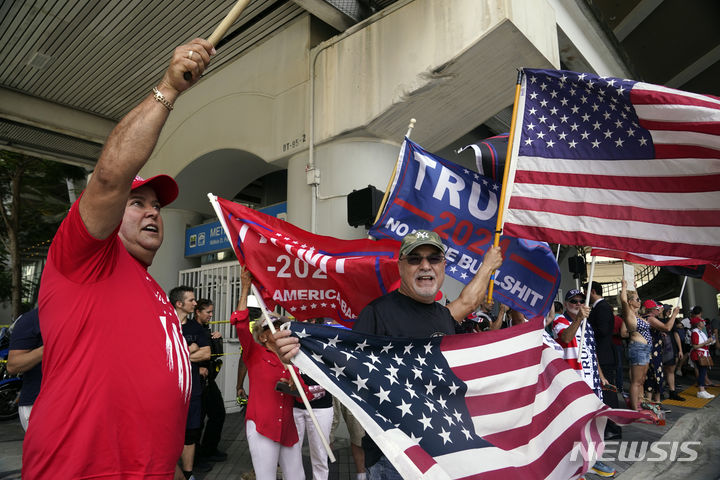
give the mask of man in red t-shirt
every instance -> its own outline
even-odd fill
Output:
[[[22,477],[30,479],[172,479],[183,444],[186,417],[191,385],[189,355],[174,308],[147,270],[163,240],[163,224],[159,209],[176,199],[178,188],[173,179],[162,174],[146,180],[136,176],[148,159],[176,98],[200,77],[215,50],[207,40],[197,39],[176,49],[170,64],[158,86],[116,126],[108,138],[86,190],[72,207],[54,237],[42,277],[39,297],[40,327],[44,342],[42,383],[24,443]],[[189,82],[182,78],[185,72],[192,73]]]

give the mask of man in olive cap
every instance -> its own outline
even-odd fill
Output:
[[[500,266],[502,259],[499,247],[492,247],[485,255],[483,262],[474,278],[464,288],[459,297],[446,307],[435,302],[436,293],[442,288],[445,277],[446,260],[444,254],[445,248],[438,234],[433,231],[419,230],[405,236],[401,244],[398,265],[401,281],[399,288],[373,301],[363,309],[353,327],[355,331],[379,335],[412,338],[420,338],[455,333],[455,322],[461,323],[467,315],[477,309],[485,297],[491,273]]]
[[[437,233],[427,230],[417,230],[403,237],[398,264],[400,275],[400,288],[370,302],[360,313],[353,327],[356,332],[389,337],[422,338],[455,334],[455,323],[461,323],[469,313],[475,311],[485,298],[492,273],[502,265],[502,255],[500,247],[489,247],[475,276],[462,290],[459,297],[446,306],[436,302],[435,297],[445,281],[445,246]],[[363,442],[368,480],[381,479],[386,480],[401,479],[400,475],[368,435],[364,435]],[[274,335],[278,353],[284,362],[290,362],[300,349],[297,337],[291,337],[289,330],[281,330]]]
[[[461,323],[468,314],[477,309],[486,296],[491,274],[502,265],[501,247],[493,246],[487,251],[475,276],[463,289],[458,298],[446,306],[435,302],[436,295],[442,286],[445,278],[445,247],[436,231],[418,230],[405,236],[400,247],[398,265],[401,281],[399,288],[371,302],[360,313],[352,330],[362,333],[393,337],[424,338],[455,333],[455,323]],[[386,480],[401,479],[399,474],[367,434],[363,439],[368,480],[381,479]],[[298,337],[291,337],[289,331],[283,330],[275,334],[278,353],[286,363],[299,351]]]
[[[432,231],[419,230],[405,236],[401,244],[398,264],[401,280],[400,288],[373,301],[362,310],[352,329],[357,332],[394,337],[421,338],[455,333],[455,323],[461,323],[468,314],[476,310],[485,298],[492,272],[500,267],[502,260],[500,247],[491,247],[486,253],[476,275],[463,289],[458,298],[446,306],[437,303],[434,298],[444,283],[446,262],[444,254],[445,248],[438,234]],[[394,468],[367,434],[363,439],[363,446],[368,479],[384,479],[401,478]]]

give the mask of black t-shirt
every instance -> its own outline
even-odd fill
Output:
[[[375,300],[366,306],[361,312],[353,327],[353,331],[384,336],[407,338],[424,338],[455,333],[455,323],[448,308],[436,302],[429,304],[419,302],[395,290]]]
[[[200,364],[202,366],[206,367],[209,371],[208,380],[214,381],[219,373],[221,367],[223,363],[221,357],[224,352],[223,341],[222,337],[218,338],[213,338],[209,325],[201,325],[206,335],[209,344],[211,348],[211,359]]]
[[[36,308],[24,314],[15,322],[12,333],[9,346],[9,350],[32,350],[43,345],[39,324],[38,308]],[[22,375],[23,383],[20,395],[19,406],[26,406],[33,405],[39,393],[42,379],[42,361]]]
[[[332,408],[333,404],[332,403],[333,399],[332,395],[327,391],[324,396],[318,399],[309,402],[312,409],[323,408]],[[301,374],[301,377],[307,386],[319,385],[314,380],[305,374]],[[305,406],[301,398],[296,398],[294,408],[305,410]]]
[[[188,346],[195,342],[200,348],[209,346],[209,342],[204,328],[194,320],[187,320],[182,326],[182,332]],[[191,362],[192,370],[192,385],[191,396],[198,396],[202,394],[203,387],[199,371],[200,363],[196,362]]]
[[[436,302],[429,304],[418,302],[396,290],[375,300],[366,306],[361,312],[353,327],[353,331],[384,336],[410,338],[424,338],[455,333],[455,322],[448,308]],[[381,451],[368,435],[364,435],[362,445],[365,452],[365,466],[369,467],[375,464],[382,455]]]

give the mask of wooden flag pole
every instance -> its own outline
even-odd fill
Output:
[[[300,395],[304,405],[309,413],[314,426],[318,432],[322,432],[313,410],[312,409],[292,365],[288,369],[298,392]],[[208,197],[229,241],[231,240],[231,236],[221,209],[216,197],[212,193],[208,193]],[[253,294],[260,305],[263,316],[269,328],[273,334],[276,332],[273,322],[269,319],[268,311],[264,301],[254,285],[251,284]],[[323,435],[319,435],[331,462],[335,462],[336,460],[332,451],[327,441]]]
[[[213,33],[208,37],[208,41],[215,47],[226,33],[229,28],[239,17],[250,2],[250,0],[238,0],[225,17],[215,29]],[[183,77],[186,81],[192,80],[192,76],[191,72],[184,72]]]
[[[506,194],[508,177],[510,169],[511,157],[518,112],[518,103],[520,95],[522,78],[523,74],[522,70],[518,70],[518,73],[515,90],[515,94],[512,117],[511,118],[511,126],[508,138],[508,145],[506,155],[501,193],[498,209],[498,214],[494,239],[493,246],[498,246],[502,230],[503,220],[504,206]],[[495,270],[491,273],[487,294],[487,301],[492,305],[493,301],[492,297],[494,288]]]
[[[586,294],[585,306],[589,307],[591,286],[593,281],[595,265],[596,261],[596,257],[592,255],[590,274],[587,284],[588,285],[587,289]],[[584,318],[582,321],[580,342],[577,360],[581,362],[582,354],[585,344],[585,332],[586,328],[587,318]]]
[[[382,213],[386,203],[389,196],[391,186],[396,174],[397,168],[397,161],[396,161],[385,192],[380,206],[376,215],[374,223],[377,223]],[[405,137],[410,138],[411,133],[414,127],[416,122],[416,118],[411,118],[408,127]]]
[[[688,277],[686,276],[684,276],[684,278],[681,289],[678,299],[678,302],[676,306],[683,308],[682,307],[682,298]]]

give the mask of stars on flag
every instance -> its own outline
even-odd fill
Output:
[[[388,342],[387,337],[381,340],[356,334],[344,330],[337,334],[335,328],[312,325],[300,328],[294,333],[303,338],[303,349],[313,350],[309,358],[328,372],[328,378],[336,383],[385,429],[398,428],[409,433],[409,437],[427,451],[436,454],[449,453],[456,448],[467,448],[473,446],[487,446],[486,442],[475,434],[471,418],[463,398],[466,388],[452,373],[438,347],[439,339],[416,343],[404,339]],[[312,328],[309,338],[306,328]]]
[[[652,144],[649,140],[649,135],[635,135],[639,130],[644,132],[633,109],[628,106],[630,90],[635,81],[569,72],[556,72],[556,75],[531,73],[526,84],[527,89],[525,115],[521,132],[520,155],[543,157],[611,159],[616,158],[649,158],[652,154]],[[586,129],[580,131],[580,124],[589,125]]]

